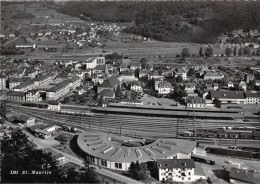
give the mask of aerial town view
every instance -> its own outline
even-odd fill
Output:
[[[0,53],[0,183],[7,184],[159,184],[260,184],[260,10],[260,0],[170,0],[110,1],[86,0],[68,1],[56,0],[48,1],[38,0],[4,1],[0,1]]]

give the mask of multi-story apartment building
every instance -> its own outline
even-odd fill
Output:
[[[46,92],[46,96],[47,100],[56,100],[67,94],[73,89],[74,89],[79,86],[80,86],[81,82],[81,79],[78,77],[74,77],[72,78],[59,83],[50,89]]]
[[[258,93],[245,93],[246,100],[246,104],[259,104],[260,102],[260,94]]]
[[[39,92],[36,90],[30,90],[26,92],[26,101],[28,101],[37,102],[42,101],[42,97],[41,97]]]
[[[204,80],[220,80],[224,78],[224,74],[223,76],[220,72],[216,71],[206,71],[206,72],[203,77]]]
[[[161,94],[167,94],[171,92],[171,83],[164,81],[160,82],[158,84],[158,93]]]
[[[143,90],[140,82],[138,81],[133,81],[135,82],[131,82],[131,90],[138,92],[143,92]]]
[[[0,74],[0,90],[6,90],[7,88],[7,76],[3,75]]]
[[[105,57],[97,57],[93,58],[86,62],[86,69],[93,69],[98,65],[105,65]]]

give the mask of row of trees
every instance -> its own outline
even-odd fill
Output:
[[[235,46],[234,48],[227,47],[225,50],[225,54],[227,57],[234,56],[260,56],[260,48],[254,49],[249,47],[249,46],[237,48],[239,47]],[[211,57],[214,55],[214,51],[212,47],[207,47],[204,53],[202,48],[203,47],[201,47],[198,55],[194,54],[191,55],[189,48],[183,48],[181,54],[182,55],[177,55],[176,57],[190,58],[191,57]]]
[[[204,48],[200,47],[199,54],[197,55],[193,54],[192,56],[189,50],[189,48],[183,48],[181,53],[181,57],[186,58],[195,57],[199,56],[197,57],[212,57],[214,55],[214,51],[212,47],[207,47],[203,53],[203,49]],[[175,56],[178,57],[180,56]]]
[[[30,141],[29,141],[27,136],[18,128],[11,131],[10,135],[5,134],[1,143],[1,177],[2,183],[99,183],[93,167],[86,162],[84,167],[77,169],[71,167],[59,166],[56,160],[54,160],[51,154],[44,151],[40,149],[36,149],[35,145]],[[32,174],[33,171],[42,171],[48,174]]]

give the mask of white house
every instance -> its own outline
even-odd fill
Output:
[[[164,81],[160,82],[158,84],[158,93],[161,94],[167,94],[171,92],[171,83]]]
[[[37,102],[42,101],[42,97],[40,95],[39,91],[35,90],[28,90],[26,93],[26,101],[28,101]]]
[[[94,57],[96,58],[92,58],[86,62],[86,69],[93,69],[98,65],[105,65],[105,57]]]
[[[142,92],[143,90],[140,82],[138,81],[133,81],[135,82],[131,82],[131,90],[138,92]]]
[[[6,81],[7,83],[7,76],[1,75],[0,73],[0,90],[6,90],[7,89],[6,84],[7,86]]]
[[[256,93],[245,93],[246,100],[246,104],[259,104],[260,102],[260,94]]]
[[[158,159],[157,161],[156,159],[157,165],[157,167],[159,171],[158,173],[159,177],[159,181],[166,181],[185,182],[193,182],[200,179],[206,179],[206,176],[203,170],[199,164],[194,165],[196,164],[195,163],[192,159]]]

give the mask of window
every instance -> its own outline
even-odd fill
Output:
[[[101,160],[101,165],[107,167],[107,161],[103,160]]]
[[[115,163],[115,168],[122,169],[122,163]]]

